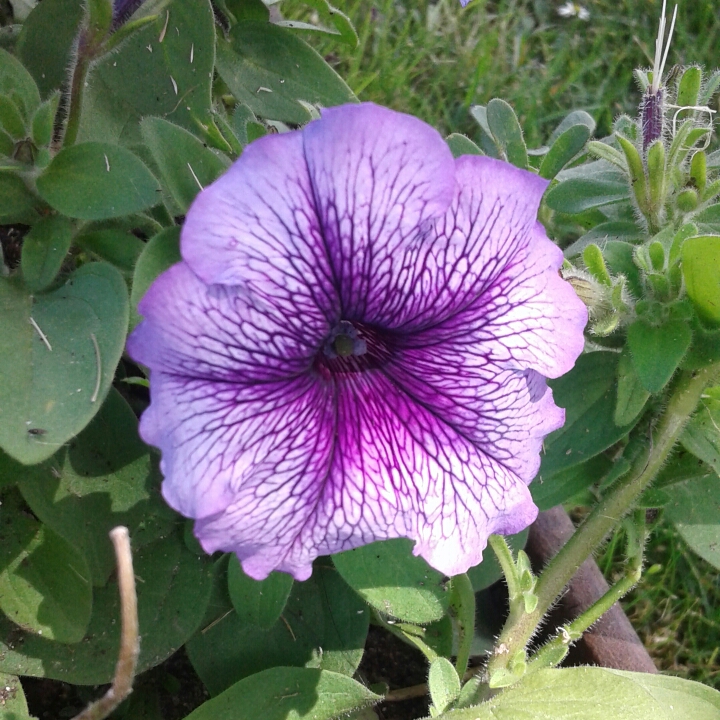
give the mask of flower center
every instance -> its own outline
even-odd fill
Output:
[[[329,333],[316,357],[315,367],[324,376],[352,374],[379,367],[389,358],[390,352],[385,334],[371,327],[358,323],[342,320]]]

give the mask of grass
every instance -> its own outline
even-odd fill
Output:
[[[635,114],[640,95],[633,79],[633,69],[651,65],[662,0],[582,0],[591,14],[589,21],[562,18],[556,13],[561,1],[475,0],[463,10],[457,0],[350,0],[339,5],[354,21],[360,40],[357,50],[342,45],[332,36],[309,32],[305,38],[325,56],[362,100],[370,100],[420,117],[444,133],[460,132],[475,136],[475,125],[467,110],[474,104],[485,104],[494,97],[502,97],[516,109],[530,147],[542,145],[556,124],[572,109],[585,109],[598,121],[597,136],[609,134],[614,119],[621,113]],[[623,605],[660,669],[720,687],[720,572],[691,553],[671,527],[660,521],[648,549],[648,573]],[[720,17],[715,0],[685,1],[680,8],[668,65],[698,63],[712,71],[720,61]],[[288,0],[282,4],[285,15],[307,20],[313,17],[300,0]],[[600,562],[610,578],[619,548],[611,542]]]

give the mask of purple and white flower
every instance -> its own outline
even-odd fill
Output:
[[[534,520],[537,512],[527,486],[538,470],[542,438],[563,424],[564,414],[554,403],[545,380],[568,372],[582,348],[586,309],[558,272],[563,257],[535,219],[546,182],[533,174],[486,157],[467,156],[454,160],[441,135],[418,119],[370,104],[332,108],[300,131],[265,137],[251,144],[224,176],[200,193],[188,213],[180,240],[183,260],[158,278],[139,305],[145,319],[128,341],[131,356],[151,369],[151,403],[139,426],[144,440],[162,450],[163,494],[171,506],[196,521],[195,532],[206,551],[235,551],[248,575],[260,580],[276,569],[306,580],[314,558],[388,538],[407,537],[416,540],[414,551],[447,576],[461,573],[480,561],[490,533],[517,533]]]

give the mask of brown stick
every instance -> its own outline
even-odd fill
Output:
[[[580,662],[595,664],[610,668],[633,671],[656,673],[657,669],[621,607],[616,603],[583,637],[574,653],[574,659]],[[556,554],[574,532],[574,525],[563,508],[559,506],[541,513],[530,529],[527,551],[534,566],[539,570]],[[607,591],[609,587],[595,561],[590,557],[581,567],[570,583],[560,603],[560,611],[564,619],[571,619],[579,615]],[[555,629],[553,623],[561,624],[553,615],[549,630]]]
[[[118,581],[121,605],[121,641],[118,660],[112,686],[102,698],[91,704],[72,720],[104,720],[131,692],[139,651],[137,600],[128,529],[119,525],[109,533],[115,548],[118,570]]]

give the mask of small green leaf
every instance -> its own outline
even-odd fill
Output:
[[[712,467],[720,477],[720,388],[714,388],[707,391],[702,399],[701,404],[682,433],[681,440],[683,446],[694,455]]]
[[[647,151],[647,170],[649,189],[649,198],[652,205],[657,211],[661,210],[665,201],[666,187],[665,147],[662,138],[651,144]]]
[[[463,155],[484,155],[483,151],[471,140],[464,135],[457,133],[453,133],[446,138],[446,141],[455,159]]]
[[[619,171],[605,169],[601,172],[591,172],[588,168],[602,162],[604,167],[610,165],[601,160],[595,163],[588,163],[584,169],[586,177],[578,176],[570,171],[564,171],[560,178],[561,182],[548,190],[545,196],[545,202],[551,209],[568,214],[578,214],[590,209],[629,200],[627,181]]]
[[[702,73],[700,68],[696,66],[691,66],[684,71],[678,85],[677,99],[675,104],[680,107],[687,106],[694,106],[698,105],[698,99],[702,78]]]
[[[228,591],[236,612],[247,622],[266,630],[270,629],[278,620],[284,608],[293,585],[293,578],[289,574],[278,572],[272,572],[264,581],[256,581],[249,577],[243,572],[237,557],[233,555],[230,559],[228,569]]]
[[[639,208],[645,213],[648,209],[648,200],[647,181],[643,164],[639,151],[631,141],[619,134],[615,135],[624,153],[628,166],[628,171],[630,175],[630,184],[633,191]]]
[[[503,574],[495,554],[488,545],[483,554],[483,558],[481,563],[468,569],[467,574],[476,593],[488,587],[503,577]],[[504,537],[511,549],[516,552],[524,548],[526,544],[528,535],[528,530],[524,530],[519,533]],[[535,483],[531,487],[532,490],[538,483]]]
[[[352,48],[356,47],[358,43],[358,35],[349,17],[337,8],[332,5],[326,0],[303,0],[305,4],[317,10],[320,17],[323,21],[331,23],[344,43]]]
[[[21,62],[5,50],[0,49],[0,94],[17,97],[21,105],[20,109],[25,121],[29,121],[40,103],[40,97],[37,85],[28,71]]]
[[[92,141],[65,148],[58,153],[36,182],[39,193],[53,208],[70,217],[88,220],[99,220],[123,216],[151,207],[159,202],[159,185],[144,163],[126,148]]]
[[[626,244],[638,242],[642,233],[633,221],[610,221],[601,223],[593,227],[564,250],[565,258],[571,258],[579,254],[591,243],[600,245],[605,248],[607,243],[621,241]]]
[[[319,668],[352,676],[360,662],[367,636],[369,620],[368,608],[332,567],[317,562],[311,578],[301,583],[294,583],[290,596],[280,618],[269,630],[264,630],[237,613],[222,609],[217,622],[208,621],[210,626],[190,640],[187,646],[188,655],[196,671],[212,695],[216,695],[238,681],[264,669],[278,665]]]
[[[570,127],[566,130],[555,140],[546,156],[544,157],[539,169],[539,175],[548,180],[553,178],[581,151],[591,136],[591,129],[582,123]]]
[[[64,285],[51,293],[33,296],[13,282],[0,278],[0,372],[5,380],[0,386],[0,446],[14,458],[26,464],[38,463],[51,456],[69,439],[78,433],[98,411],[108,391],[123,348],[127,329],[128,313],[127,289],[120,272],[105,263],[91,263],[83,266],[72,274]]]
[[[25,122],[18,107],[9,96],[0,95],[0,127],[15,140],[24,140],[27,134]]]
[[[636,372],[629,352],[625,351],[621,354],[618,366],[618,381],[617,400],[615,408],[614,419],[616,425],[623,426],[635,420],[645,406],[650,394],[643,386]]]
[[[298,101],[321,105],[326,107],[357,101],[352,91],[318,53],[289,30],[267,23],[248,22],[235,25],[230,32],[230,42],[218,37],[217,56],[217,70],[237,100],[261,117],[296,124],[304,123],[311,119],[309,113]]]
[[[132,312],[131,327],[135,327],[142,319],[137,313],[138,304],[156,277],[176,263],[181,261],[179,242],[180,227],[175,227],[167,228],[156,235],[148,242],[136,263],[132,284],[131,299]]]
[[[527,168],[527,149],[523,137],[522,129],[512,108],[508,103],[500,99],[492,99],[487,107],[487,120],[488,126],[500,150],[507,161],[516,166],[525,169]]]
[[[74,43],[79,25],[83,16],[83,0],[42,0],[32,11],[23,24],[17,45],[18,56],[33,77],[44,98],[59,88],[67,79]]]
[[[663,489],[670,497],[665,507],[665,515],[674,525],[683,538],[697,554],[716,568],[720,568],[720,501],[718,497],[718,484],[720,480],[716,474],[707,478],[677,483]]]
[[[17,221],[21,218],[39,202],[30,191],[22,180],[16,175],[5,172],[0,172],[0,222],[4,224],[9,224]]]
[[[3,504],[5,519],[0,530],[0,608],[17,625],[33,633],[61,643],[77,643],[85,636],[92,608],[92,590],[87,562],[79,550],[51,530],[23,512],[4,495]]]
[[[43,219],[31,229],[25,237],[23,243],[21,259],[21,265],[24,281],[32,293],[42,291],[52,283],[60,269],[70,247],[72,240],[73,227],[69,220],[61,216],[51,216]]]
[[[566,409],[566,419],[564,427],[547,436],[539,474],[544,482],[560,471],[586,461],[608,448],[630,432],[632,424],[619,428],[613,420],[615,405],[615,379],[617,370],[618,354],[602,351],[581,355],[572,370],[562,377],[549,382],[557,405]]]
[[[592,135],[596,126],[595,119],[584,110],[577,110],[569,113],[558,125],[553,131],[548,141],[548,145],[552,146],[565,131],[577,125],[583,125],[588,129],[589,135]]]
[[[679,318],[672,318],[659,326],[654,326],[643,320],[637,320],[628,327],[627,337],[633,365],[643,387],[649,392],[655,394],[660,392],[669,381],[682,360],[692,341],[692,333],[686,322]]]
[[[138,436],[136,416],[117,390],[112,387],[104,404],[87,427],[65,447],[43,464],[29,468],[0,459],[0,481],[9,474],[16,481],[25,500],[37,517],[83,552],[88,563],[93,585],[104,586],[115,567],[115,558],[112,546],[107,540],[109,531],[120,524],[129,528],[134,551],[171,532],[177,516],[164,502],[158,492],[161,479],[157,459]]]
[[[167,537],[144,546],[133,553],[134,572],[137,579],[139,630],[142,639],[137,670],[138,674],[162,662],[187,641],[199,627],[205,614],[213,584],[212,563],[206,558],[199,558],[186,550],[179,528]],[[92,614],[86,636],[82,642],[70,646],[21,631],[0,615],[0,671],[53,679],[80,685],[95,685],[109,682],[115,673],[120,637],[120,611],[117,581],[113,576],[106,586],[95,590]]]
[[[331,671],[307,668],[274,667],[250,676],[235,684],[216,697],[206,702],[187,716],[186,720],[284,720],[333,720],[344,716],[351,711],[381,700],[381,698],[353,679]]]
[[[578,720],[675,720],[679,718],[697,720],[716,720],[720,715],[720,692],[700,683],[665,675],[628,672],[597,667],[574,667],[558,669],[544,669],[526,676],[517,684],[478,706],[449,712],[438,717],[448,720]]]
[[[333,562],[345,581],[368,603],[383,613],[412,623],[425,624],[441,619],[448,609],[448,599],[442,575],[430,567],[422,557],[412,555],[412,541],[404,539],[394,539],[374,543],[334,555]]]
[[[233,17],[229,19],[234,23],[238,22],[253,21],[269,22],[269,12],[268,7],[260,0],[223,0],[224,9],[230,12]]]
[[[608,287],[612,287],[612,281],[609,274],[600,248],[594,244],[588,244],[583,251],[583,260],[587,269],[594,278],[600,283]]]
[[[714,325],[720,325],[720,236],[707,235],[687,239],[682,246],[682,269],[688,295],[702,319]]]
[[[146,243],[131,233],[111,228],[106,229],[88,229],[75,238],[75,244],[84,250],[92,253],[101,259],[105,260],[124,272],[132,272],[141,254],[146,247]]]
[[[141,123],[142,136],[158,166],[163,184],[177,204],[181,214],[185,213],[197,194],[227,169],[230,164],[228,158],[210,150],[198,139],[188,131],[161,118],[145,118]]]
[[[27,703],[19,678],[15,675],[0,673],[0,695],[2,698],[0,705],[0,720],[34,720],[29,714]]]
[[[450,661],[443,657],[437,657],[430,664],[428,680],[428,685],[432,702],[436,710],[441,713],[445,712],[459,697],[461,690],[461,683],[457,671]]]
[[[643,293],[643,288],[640,270],[634,260],[634,248],[630,243],[610,240],[604,244],[603,255],[606,263],[609,268],[614,274],[618,275],[622,274],[627,280],[629,289],[634,297],[642,297]]]
[[[32,138],[34,143],[39,147],[48,146],[52,139],[55,118],[60,98],[60,92],[55,92],[44,102],[37,109],[32,118]]]

